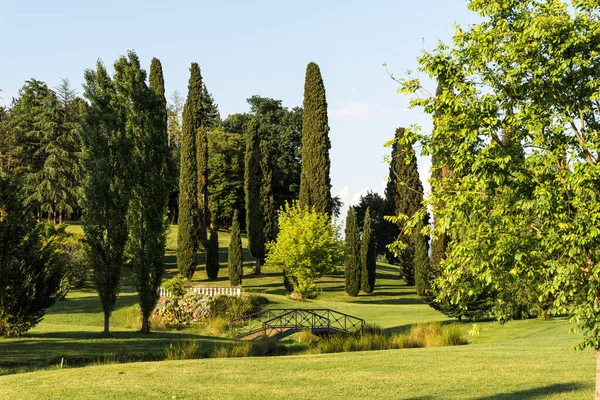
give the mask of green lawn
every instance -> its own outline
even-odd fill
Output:
[[[576,352],[569,349],[578,342],[579,336],[568,333],[569,323],[566,319],[514,321],[504,326],[494,322],[480,323],[481,331],[478,336],[468,336],[469,344],[465,346],[335,354],[305,355],[264,358],[212,359],[177,361],[136,362],[162,359],[164,348],[182,341],[195,340],[203,349],[231,341],[228,337],[207,335],[192,329],[143,335],[131,329],[136,319],[132,307],[138,301],[132,290],[132,274],[124,270],[122,289],[116,310],[111,319],[112,339],[101,339],[102,315],[100,303],[93,288],[71,292],[67,300],[54,305],[36,328],[19,338],[0,339],[0,376],[0,394],[0,398],[32,399],[61,398],[185,398],[253,399],[304,398],[316,399],[343,398],[445,399],[450,398],[499,399],[592,398],[596,358],[592,351]],[[390,330],[418,322],[448,319],[426,305],[398,277],[398,268],[385,264],[378,264],[376,293],[352,298],[345,295],[343,274],[325,276],[319,283],[323,291],[320,299],[301,302],[291,300],[285,295],[280,272],[266,269],[261,277],[251,276],[252,259],[246,254],[247,265],[243,287],[263,287],[272,307],[330,308],[363,318]],[[227,285],[225,262],[229,237],[226,232],[219,232],[223,263],[219,280],[210,284]],[[169,276],[175,274],[174,254],[176,227],[170,230],[167,259]],[[200,267],[194,276],[195,283],[207,284],[204,268]],[[81,226],[69,226],[70,232],[81,233]],[[472,324],[463,324],[464,332],[470,330]],[[65,368],[58,369],[62,358]],[[18,373],[37,369],[46,369],[34,372]]]

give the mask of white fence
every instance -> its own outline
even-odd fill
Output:
[[[194,286],[192,287],[188,287],[187,289],[192,292],[210,296],[211,297],[218,295],[222,296],[239,297],[241,296],[241,287],[222,287],[200,286]],[[161,297],[171,297],[172,293],[161,286],[158,291]]]

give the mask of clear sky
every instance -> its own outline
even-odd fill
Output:
[[[418,110],[408,110],[408,98],[396,92],[397,84],[391,80],[382,64],[387,63],[388,70],[398,76],[407,70],[416,70],[416,58],[422,50],[434,48],[439,40],[448,41],[454,32],[454,21],[464,26],[476,21],[477,17],[466,9],[466,0],[399,0],[341,1],[337,0],[269,1],[117,0],[0,0],[0,74],[1,104],[7,104],[27,79],[35,78],[56,87],[62,78],[68,78],[81,94],[84,69],[93,68],[97,59],[102,59],[109,68],[117,57],[130,49],[134,49],[147,69],[153,56],[159,58],[163,65],[167,95],[176,90],[186,96],[190,62],[199,62],[205,83],[217,102],[222,116],[249,110],[245,99],[255,94],[280,99],[289,107],[301,105],[306,64],[312,60],[319,64],[326,88],[330,123],[332,193],[340,195],[345,203],[355,203],[367,189],[383,193],[384,180],[389,170],[382,158],[387,151],[382,145],[393,136],[396,127],[419,124],[430,130],[431,121]],[[419,158],[422,179],[428,178],[429,160]]]

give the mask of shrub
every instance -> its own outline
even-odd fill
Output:
[[[160,317],[162,322],[166,326],[171,326],[184,325],[203,322],[206,318],[210,316],[214,300],[208,296],[192,292],[188,292],[181,298],[162,298],[155,309],[153,314]]]
[[[255,341],[241,341],[237,342],[233,345],[216,347],[210,356],[216,358],[239,357],[259,357],[281,355],[285,354],[287,351],[286,347],[273,338],[266,337]]]
[[[299,332],[297,336],[297,341],[300,343],[304,343],[309,345],[310,346],[315,346],[319,339],[319,337],[313,334],[311,330],[305,330],[300,332]]]
[[[206,320],[203,329],[205,332],[213,334],[222,334],[228,331],[229,324],[229,320],[225,318],[221,317],[211,317]]]
[[[269,303],[269,301],[266,297],[258,295],[251,295],[247,296],[236,297],[220,296],[215,296],[213,307],[211,314],[214,317],[221,317],[230,319],[234,319],[259,310],[261,306]]]
[[[195,341],[179,343],[174,346],[172,344],[164,349],[164,360],[180,360],[197,359],[201,358],[206,355],[201,349],[200,345]]]
[[[449,346],[464,345],[468,343],[465,337],[463,332],[458,325],[448,325],[447,326],[443,326],[441,331],[438,336],[438,342],[439,346]]]
[[[176,275],[176,276],[164,282],[162,285],[163,288],[171,293],[172,296],[177,298],[182,297],[187,293],[187,289],[185,284],[188,280],[180,275]]]

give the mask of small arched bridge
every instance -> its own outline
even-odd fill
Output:
[[[280,339],[303,330],[310,330],[315,333],[336,333],[340,334],[353,333],[362,333],[365,323],[363,319],[329,309],[269,309],[234,319],[230,323],[230,329],[233,337],[244,340],[251,340],[266,336]]]

